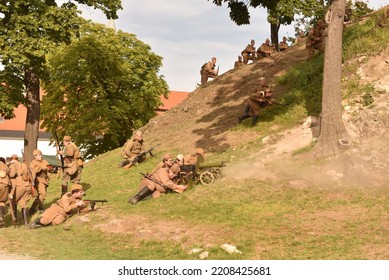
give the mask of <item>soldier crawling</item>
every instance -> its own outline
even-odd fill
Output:
[[[267,85],[265,77],[261,77],[260,80],[260,87],[253,92],[249,97],[248,99],[248,103],[246,106],[244,114],[238,117],[239,124],[240,123],[245,119],[251,117],[252,117],[252,125],[256,124],[258,120],[258,115],[261,109],[267,106],[272,104],[271,98],[272,96],[272,92],[269,86]]]

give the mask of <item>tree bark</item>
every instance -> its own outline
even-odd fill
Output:
[[[276,46],[276,50],[279,51],[278,43],[279,43],[278,37],[279,27],[280,29],[280,24],[276,24],[272,23],[270,24],[271,32],[271,43],[275,45]]]
[[[346,0],[334,0],[331,4],[327,12],[326,19],[328,26],[325,44],[323,79],[322,106],[322,113],[319,141],[317,149],[317,153],[324,155],[333,155],[338,153],[340,148],[350,144],[349,136],[342,121],[341,90],[342,55],[342,39],[344,15],[345,13]]]
[[[25,129],[24,140],[24,159],[27,164],[29,164],[33,158],[33,151],[37,148],[37,144],[39,136],[39,129],[40,107],[40,86],[39,79],[38,75],[33,67],[28,67],[25,71],[26,102],[27,112]]]

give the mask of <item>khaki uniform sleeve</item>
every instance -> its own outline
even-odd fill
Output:
[[[59,204],[64,210],[67,213],[71,212],[72,210],[77,208],[76,201],[73,197],[68,195],[69,194],[64,194],[66,195],[63,195]]]

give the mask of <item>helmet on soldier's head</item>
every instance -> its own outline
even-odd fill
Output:
[[[35,156],[40,155],[42,155],[42,152],[41,151],[36,149],[36,150],[33,151],[33,155]]]
[[[63,141],[71,141],[71,136],[67,136],[67,135],[63,137]]]
[[[72,192],[78,190],[76,191],[83,190],[83,186],[80,184],[74,184],[71,186],[71,190]]]
[[[195,149],[195,153],[198,154],[199,154],[203,155],[205,152],[203,148],[199,147]]]

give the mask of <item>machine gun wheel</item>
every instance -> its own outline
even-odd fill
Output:
[[[222,174],[222,172],[220,168],[210,168],[209,171],[216,177],[220,177]]]
[[[205,171],[200,174],[199,179],[202,185],[209,185],[213,183],[215,179],[213,174],[212,173],[208,171]]]

